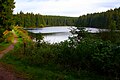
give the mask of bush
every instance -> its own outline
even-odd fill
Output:
[[[0,36],[3,36],[3,31],[4,33],[5,29],[0,27]]]
[[[104,32],[100,32],[98,35],[101,39],[105,41],[109,40],[113,43],[120,43],[120,32],[118,31],[102,31]]]
[[[52,45],[44,43],[41,43],[39,47],[36,45],[38,44],[32,45],[31,46],[29,45],[24,46],[24,44],[19,50],[18,52],[17,50],[17,54],[15,53],[14,55],[18,56],[23,62],[24,63],[32,65],[37,66],[45,65],[50,63],[54,63],[56,58],[57,58],[56,55],[57,55],[59,51],[57,46],[59,45],[56,44]]]
[[[5,40],[5,42],[12,42],[14,38],[14,36],[12,32],[10,31],[5,31],[4,34],[4,36],[3,36]]]
[[[109,41],[96,40],[92,39],[85,39],[81,41],[76,47],[76,48],[69,47],[68,44],[70,43],[66,42],[62,44],[60,49],[61,53],[57,56],[59,56],[57,61],[59,61],[57,62],[64,66],[64,68],[74,69],[75,71],[75,69],[79,70],[82,69],[95,72],[101,74],[103,74],[108,76],[112,76],[116,77],[115,76],[119,77],[120,73],[119,70],[120,72],[120,58],[119,60],[120,56],[120,47],[117,47],[117,45],[113,44]]]
[[[68,41],[62,42],[58,44],[38,43],[40,42],[34,44],[33,46],[32,42],[31,45],[25,44],[27,45],[24,45],[22,44],[20,49],[15,52],[14,53],[15,57],[16,56],[23,61],[23,63],[32,65],[39,66],[50,64],[54,64],[62,66],[64,69],[75,70],[85,70],[94,72],[99,74],[106,75],[119,78],[120,74],[120,54],[120,48],[118,42],[116,45],[114,42],[114,45],[111,41],[105,40],[107,41],[100,40],[102,39],[97,39],[82,37],[79,42],[74,43],[74,41],[71,45],[71,41]],[[26,34],[21,33],[21,31],[18,31],[18,33],[23,35],[24,36]],[[70,40],[74,40],[74,38]]]
[[[2,38],[0,38],[0,43],[4,41],[4,39]]]

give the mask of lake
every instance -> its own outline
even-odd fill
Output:
[[[65,40],[68,40],[68,37],[73,35],[70,33],[71,27],[69,26],[56,26],[52,27],[54,26],[51,27],[37,28],[28,29],[30,28],[26,29],[30,32],[35,33],[42,33],[44,38],[44,42],[45,41],[49,43],[58,43]],[[99,29],[95,28],[87,28],[85,29],[92,33],[100,32],[99,31]]]

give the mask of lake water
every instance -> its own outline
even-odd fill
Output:
[[[42,33],[44,38],[44,41],[51,43],[58,43],[65,40],[68,40],[68,37],[72,35],[70,32],[71,28],[70,26],[57,26],[53,27],[48,27],[40,28],[28,29],[29,32],[36,33]],[[100,31],[96,28],[87,28],[85,29],[92,33],[95,33]]]

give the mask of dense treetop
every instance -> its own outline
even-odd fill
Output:
[[[21,10],[21,12],[17,14],[14,14],[14,17],[15,25],[26,27],[36,27],[51,26],[71,26],[75,25],[75,23],[77,19],[77,17],[71,17],[57,16],[51,16],[38,14],[28,13],[24,14]]]
[[[7,29],[8,31],[10,28],[10,26],[14,24],[13,19],[13,9],[15,8],[14,4],[14,0],[0,0],[0,36],[2,36],[2,32]]]
[[[113,10],[112,9],[105,12],[97,13],[90,14],[84,15],[79,17],[77,21],[76,26],[81,27],[92,27],[103,28],[116,29],[120,29],[120,8],[117,8]]]

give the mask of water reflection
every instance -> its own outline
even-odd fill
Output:
[[[44,38],[44,41],[51,43],[58,43],[62,41],[67,40],[70,35],[71,37],[70,29],[71,28],[67,26],[65,27],[61,27],[63,26],[59,27],[48,27],[42,28],[32,29],[28,29],[29,32],[36,33],[42,33]]]
[[[60,27],[56,26],[54,27],[48,27],[40,28],[28,29],[29,32],[36,33],[42,33],[44,38],[44,41],[51,43],[59,43],[60,42],[68,39],[68,37],[72,35],[70,32],[71,28],[70,30],[71,27],[67,26],[62,27],[64,26],[58,26]],[[95,33],[99,32],[99,29],[95,28],[86,28],[85,30],[89,31],[87,32]]]

